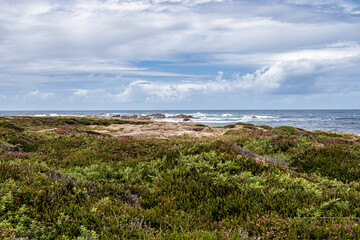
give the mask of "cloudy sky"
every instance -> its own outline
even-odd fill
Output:
[[[141,0],[0,0],[0,110],[56,110],[87,109],[91,110],[164,109],[299,109],[360,108],[360,0],[354,0]]]

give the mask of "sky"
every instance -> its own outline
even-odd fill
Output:
[[[360,0],[151,0],[0,0],[0,110],[126,110],[255,109],[360,109]]]

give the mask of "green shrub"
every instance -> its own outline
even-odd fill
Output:
[[[14,130],[17,132],[21,132],[25,130],[24,129],[8,121],[0,120],[0,128],[2,128]]]
[[[8,123],[0,126],[1,141],[14,149],[0,152],[0,238],[9,239],[19,238],[40,239],[222,239],[333,239],[360,239],[360,197],[359,166],[360,146],[354,139],[331,135],[322,140],[320,133],[313,134],[301,129],[282,127],[266,131],[254,125],[247,125],[241,129],[231,129],[223,139],[235,139],[239,145],[248,150],[239,151],[234,144],[220,140],[178,139],[174,140],[142,139],[97,135],[84,131],[89,124],[95,125],[120,124],[125,122],[119,119],[78,118],[52,117],[36,118],[20,117],[11,120],[5,119]],[[290,169],[277,164],[269,164],[275,157],[285,158],[291,163]],[[35,131],[55,127],[54,131],[38,132]],[[256,154],[272,156],[262,158]]]
[[[314,173],[331,178],[332,179],[337,179],[345,182],[356,181],[360,180],[360,155],[355,153],[349,152],[347,148],[343,146],[331,145],[324,148],[318,149],[313,148],[306,151],[300,154],[293,158],[291,167],[298,171],[309,173]]]

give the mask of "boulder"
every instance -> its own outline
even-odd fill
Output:
[[[194,117],[190,115],[180,114],[178,115],[177,115],[169,117],[170,118],[178,118],[189,119],[194,118]]]
[[[151,117],[155,119],[163,119],[167,117],[163,114],[159,113],[154,113],[156,114],[150,114],[146,116]]]

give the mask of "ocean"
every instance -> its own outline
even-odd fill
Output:
[[[223,126],[239,122],[250,123],[258,125],[268,125],[273,127],[280,126],[290,126],[313,130],[325,130],[347,132],[351,132],[360,134],[360,110],[151,110],[140,111],[138,110],[130,111],[112,110],[102,111],[77,111],[0,111],[0,116],[99,116],[110,117],[116,115],[145,115],[155,113],[163,113],[168,117],[180,114],[192,115],[195,118],[190,121],[215,126]],[[174,122],[183,121],[183,119],[169,118],[164,119],[158,119],[158,121],[170,121]]]

